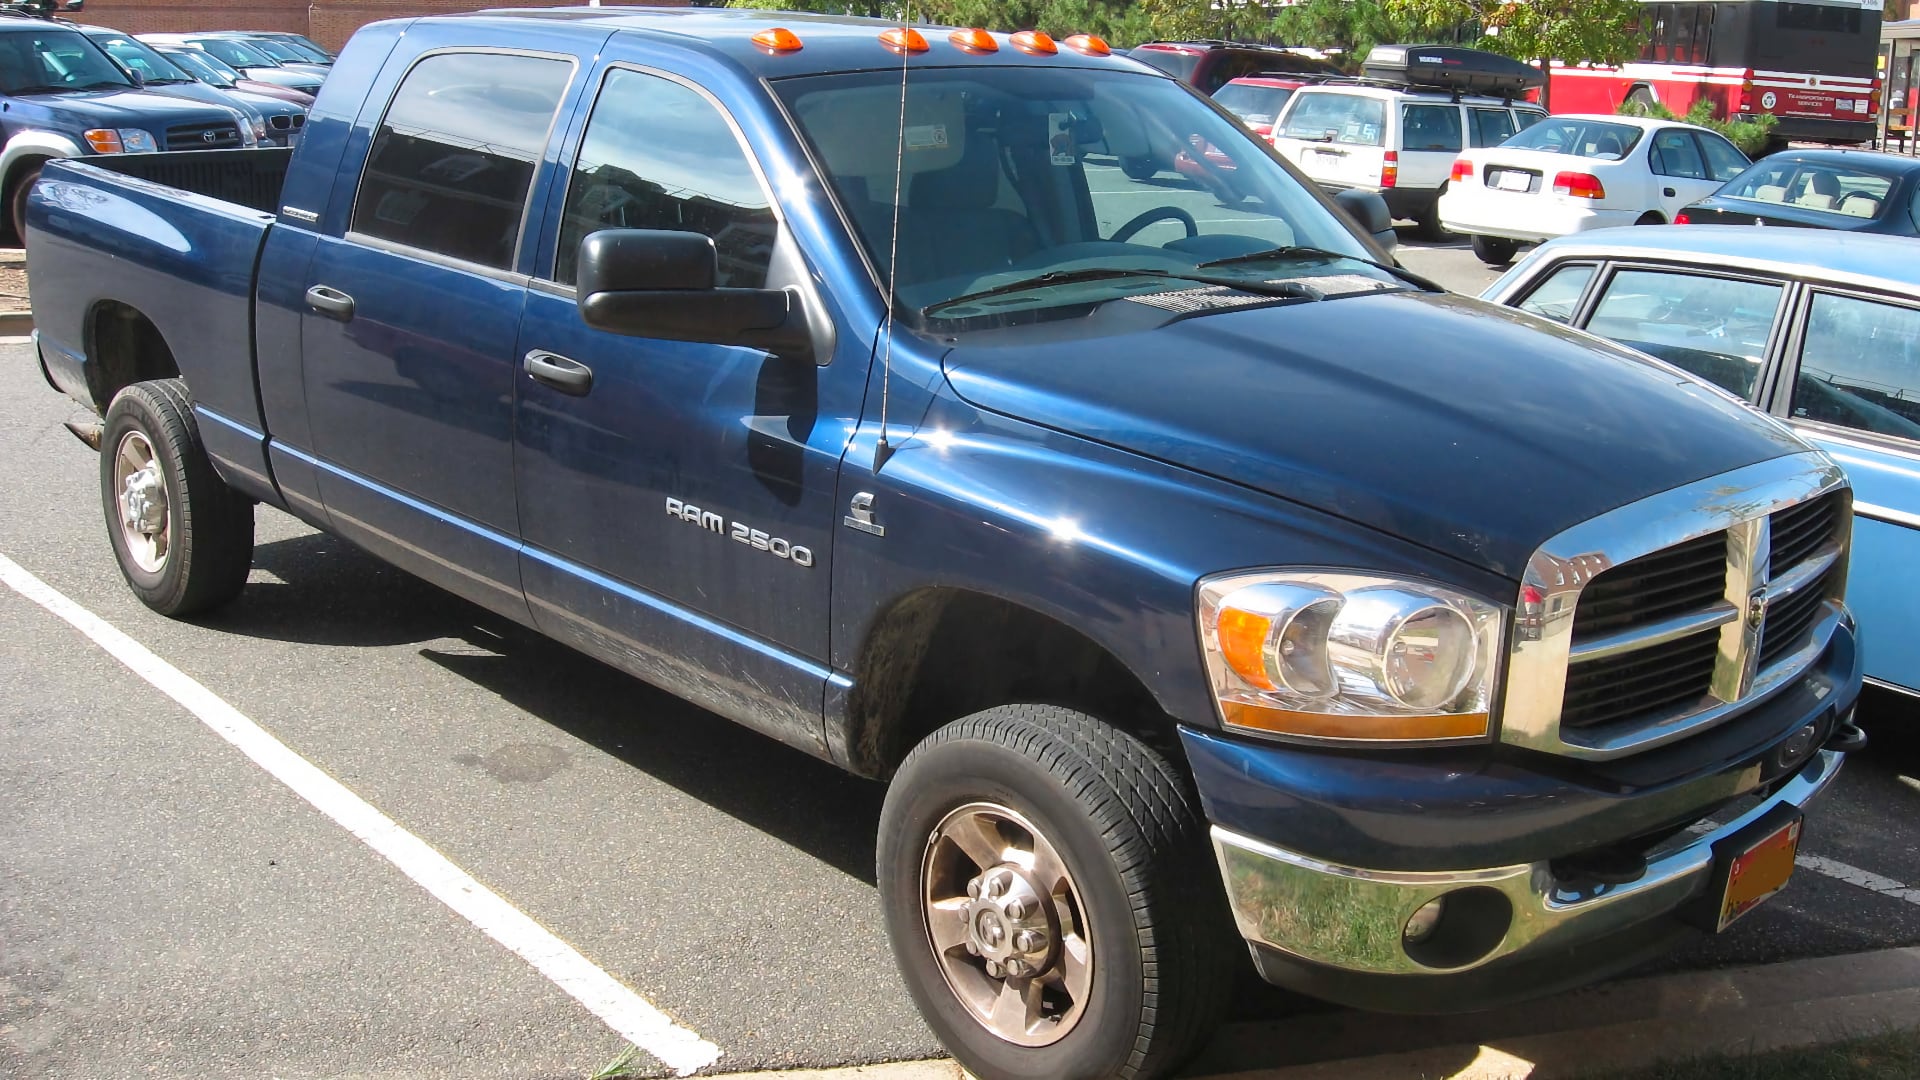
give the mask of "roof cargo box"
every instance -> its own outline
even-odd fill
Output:
[[[1365,75],[1383,81],[1450,90],[1507,95],[1511,96],[1543,85],[1542,72],[1531,65],[1490,52],[1453,46],[1403,45],[1383,45],[1372,48],[1364,63]]]

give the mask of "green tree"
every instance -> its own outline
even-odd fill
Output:
[[[1644,37],[1641,21],[1643,6],[1638,0],[1384,0],[1389,12],[1397,19],[1421,27],[1454,26],[1478,28],[1477,46],[1518,59],[1547,62],[1619,64],[1638,54]]]

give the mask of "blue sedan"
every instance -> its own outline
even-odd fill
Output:
[[[1483,298],[1627,344],[1769,412],[1842,464],[1854,484],[1855,500],[1848,597],[1860,624],[1867,682],[1920,698],[1920,257],[1912,239],[1844,232],[1742,227],[1686,227],[1605,229],[1557,239],[1537,249],[1485,292]],[[1661,438],[1659,431],[1621,432],[1620,438]],[[1793,538],[1774,537],[1776,548]]]
[[[1684,208],[1674,219],[1679,224],[1775,225],[1909,236],[1920,235],[1920,159],[1875,151],[1824,149],[1786,151],[1760,159],[1710,196]]]

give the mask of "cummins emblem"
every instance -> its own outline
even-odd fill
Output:
[[[850,512],[842,521],[846,526],[875,536],[885,536],[885,528],[874,521],[872,507],[875,496],[868,492],[860,492],[851,499]]]

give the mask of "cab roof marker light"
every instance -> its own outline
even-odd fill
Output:
[[[901,55],[927,53],[930,47],[922,34],[916,29],[909,27],[895,27],[884,31],[880,36],[881,43],[891,51]]]
[[[1010,39],[1011,43],[1022,52],[1037,56],[1049,56],[1057,54],[1059,48],[1052,37],[1038,30],[1027,30],[1014,33]]]
[[[949,36],[949,41],[956,47],[965,52],[977,54],[988,54],[998,52],[999,44],[990,32],[978,28],[955,29]]]
[[[753,35],[751,39],[754,44],[769,53],[774,54],[797,52],[804,47],[802,41],[789,29],[782,27],[773,27],[761,31]]]
[[[1097,36],[1086,34],[1075,34],[1064,39],[1064,44],[1070,48],[1085,55],[1100,57],[1111,55],[1111,48],[1105,40]]]

